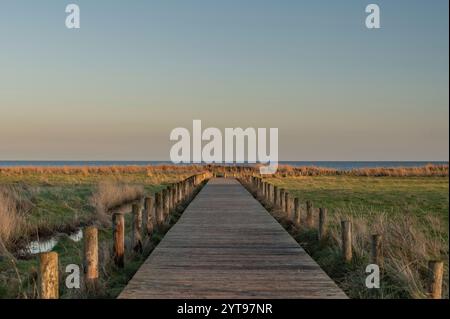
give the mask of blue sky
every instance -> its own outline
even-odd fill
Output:
[[[280,160],[448,160],[448,0],[429,1],[264,1],[119,1],[3,0],[0,7],[0,159],[114,159],[149,160],[168,159],[170,146],[169,133],[175,127],[192,127],[192,119],[201,119],[206,127],[279,127]],[[381,8],[381,30],[365,29],[365,6],[376,2]],[[81,7],[81,30],[65,29],[65,5],[75,3]]]

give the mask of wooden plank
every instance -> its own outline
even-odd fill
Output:
[[[167,234],[124,289],[118,298],[245,298],[346,298],[346,296],[326,274],[299,245],[247,190],[236,179],[214,178],[208,183],[186,209],[180,219]]]

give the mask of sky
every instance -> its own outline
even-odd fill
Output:
[[[169,139],[170,132],[176,127],[187,127],[192,133],[192,120],[199,119],[204,127],[279,128],[279,160],[373,160],[449,161],[449,86],[448,0],[349,1],[251,0],[160,0],[156,1],[74,0],[2,0],[0,4],[0,160],[167,160],[172,143]],[[81,29],[70,30],[65,27],[65,7],[70,3],[77,3],[81,10]],[[370,3],[377,3],[381,10],[381,29],[365,28],[365,7]]]

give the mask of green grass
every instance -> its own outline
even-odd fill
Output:
[[[449,177],[374,177],[352,176],[300,176],[298,177],[287,177],[267,178],[270,182],[287,190],[302,201],[311,200],[315,207],[327,207],[331,214],[335,211],[371,217],[381,213],[386,213],[394,215],[411,214],[420,218],[429,215],[437,216],[447,224],[446,240],[448,241],[449,201]],[[27,222],[43,232],[51,233],[91,222],[95,219],[95,210],[90,204],[89,199],[99,182],[106,180],[114,180],[127,183],[143,185],[147,194],[155,193],[170,183],[192,175],[192,172],[173,172],[169,171],[155,174],[139,173],[95,174],[40,174],[36,173],[22,174],[0,174],[0,185],[15,185],[23,189],[23,196],[32,203],[31,209],[26,215]],[[28,260],[18,259],[14,267],[9,258],[0,256],[0,298],[11,298],[33,296],[32,290],[36,282],[37,275],[37,261],[35,257]],[[145,258],[145,256],[128,255],[125,270],[119,270],[110,265],[102,275],[102,288],[90,297],[114,298],[120,291]],[[69,263],[81,263],[82,242],[75,243],[67,239],[59,242],[55,250],[59,252],[62,269]],[[342,269],[336,262],[340,256],[334,256],[335,250],[317,250],[310,253],[320,260],[321,265],[332,272],[338,272]],[[107,245],[111,240],[111,231],[107,229],[100,229],[100,241]],[[160,241],[164,233],[155,232],[151,241],[153,246]],[[62,298],[73,298],[73,292],[62,289]],[[303,233],[300,242],[307,241],[307,233]],[[174,217],[172,224],[180,216],[178,212]],[[127,228],[131,224],[127,215]]]
[[[0,185],[13,186],[20,190],[21,198],[29,203],[30,210],[25,213],[27,228],[30,233],[21,235],[18,242],[18,247],[38,235],[42,238],[58,232],[67,232],[81,225],[92,223],[96,220],[95,208],[90,204],[90,198],[95,191],[99,182],[110,180],[132,184],[143,185],[145,194],[153,194],[164,188],[169,184],[192,176],[192,172],[170,172],[151,174],[141,172],[135,173],[101,174],[39,174],[35,173],[19,174],[0,174]],[[61,283],[61,298],[81,297],[110,298],[116,297],[146,257],[162,238],[167,229],[156,230],[151,239],[144,255],[127,254],[125,269],[118,269],[112,265],[111,260],[104,261],[107,266],[102,270],[101,287],[94,292],[82,293],[67,290]],[[0,298],[27,298],[36,296],[37,271],[38,267],[37,257],[13,259],[8,255],[0,256]],[[83,241],[75,242],[64,236],[53,250],[59,253],[60,268],[62,272],[68,264],[82,264]],[[111,251],[112,235],[111,229],[99,227],[99,242],[104,245],[105,254],[109,255]],[[131,214],[126,214],[127,235],[131,233]],[[180,217],[180,210],[172,215],[171,225]]]
[[[376,214],[381,212],[385,213],[398,214],[410,213],[419,216],[431,214],[440,218],[448,224],[449,216],[449,182],[448,177],[366,177],[344,176],[305,176],[303,177],[269,178],[270,182],[289,191],[293,196],[298,197],[303,201],[311,200],[315,207],[325,207],[331,210],[339,210],[345,212],[358,212],[358,214]]]
[[[321,207],[328,209],[328,240],[325,244],[317,240],[317,219],[313,228],[309,229],[303,225],[297,226],[286,218],[286,214],[269,203],[267,207],[274,216],[341,288],[352,298],[426,298],[428,260],[441,259],[445,261],[443,291],[444,297],[448,299],[449,185],[448,177],[375,177],[353,176],[300,176],[290,177],[267,178],[267,181],[286,190],[294,197],[298,197],[302,204],[302,214],[305,214],[305,201],[310,200],[316,208]],[[370,236],[375,232],[382,231],[385,261],[389,266],[382,275],[381,289],[372,291],[365,288],[364,282],[365,274],[364,269],[370,261]],[[352,219],[354,227],[353,236],[355,241],[353,246],[354,258],[350,264],[343,264],[340,243],[340,222],[342,218]]]

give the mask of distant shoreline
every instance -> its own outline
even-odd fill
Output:
[[[449,161],[280,161],[278,165],[288,165],[296,167],[310,166],[335,169],[340,170],[347,170],[365,168],[387,168],[410,167],[422,167],[429,164],[436,165],[448,165]],[[8,160],[6,161],[0,161],[0,167],[6,168],[11,167],[75,167],[86,166],[90,167],[117,166],[147,166],[170,165],[176,165],[169,161],[93,161],[20,161]],[[178,164],[181,166],[191,164]],[[217,164],[221,166],[225,164]]]

